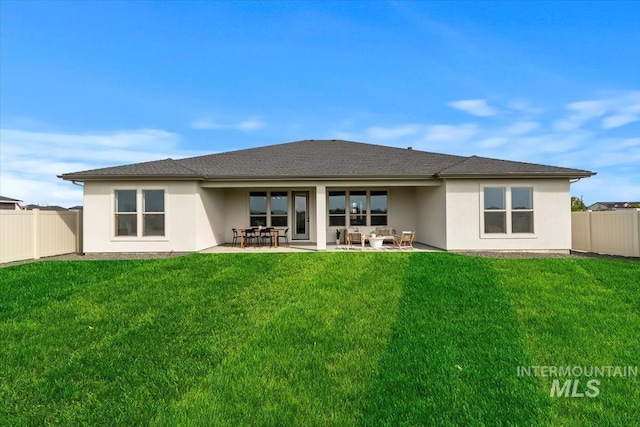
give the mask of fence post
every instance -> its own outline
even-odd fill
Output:
[[[83,233],[82,224],[82,211],[78,210],[75,210],[76,218],[76,254],[82,254],[83,250],[82,245],[83,238],[82,233]]]
[[[634,240],[633,247],[634,256],[639,257],[640,257],[640,209],[636,209],[636,217],[633,222],[634,223],[633,228],[634,228],[633,232]]]
[[[592,238],[593,240],[592,223],[592,219],[593,211],[589,210],[587,218],[588,218],[588,252],[593,252],[593,243]]]
[[[39,237],[40,231],[40,209],[33,209],[33,225],[32,223],[33,229],[33,259],[39,259],[40,257]]]

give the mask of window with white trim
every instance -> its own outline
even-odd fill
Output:
[[[483,187],[483,226],[484,234],[530,234],[534,233],[533,187]]]
[[[511,221],[512,225],[511,229],[512,233],[534,233],[533,214],[533,187],[511,187]]]
[[[288,191],[251,191],[249,194],[249,223],[251,227],[263,226],[278,227],[288,227],[288,212],[289,208],[288,201]]]
[[[137,236],[137,190],[115,190],[115,232],[116,236]]]
[[[328,192],[328,212],[329,226],[347,226],[351,227],[364,226],[384,226],[388,225],[388,192],[385,190],[373,190],[369,191],[363,190],[337,190]]]
[[[484,188],[484,233],[506,233],[506,188],[502,187],[490,187]]]
[[[132,237],[165,236],[165,191],[160,189],[147,189],[139,191],[134,189],[114,190],[115,224],[115,236],[120,237],[124,237],[128,236]]]
[[[143,222],[143,236],[165,236],[165,209],[164,190],[142,190],[143,212],[142,218]]]
[[[329,226],[346,226],[346,191],[329,191]]]

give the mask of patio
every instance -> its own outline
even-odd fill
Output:
[[[240,249],[239,244],[232,248],[231,244],[226,244],[212,247],[199,251],[201,253],[245,253],[268,252],[278,253],[281,252],[317,252],[316,244],[308,242],[300,243],[291,242],[288,247],[282,244],[278,247],[261,246],[257,247],[252,246]],[[354,245],[350,248],[344,244],[339,245],[328,243],[325,251],[334,252],[346,251],[351,252],[441,252],[442,250],[431,246],[418,243],[413,243],[414,249],[400,249],[389,244],[385,244],[381,249],[373,249],[367,243],[363,250],[359,244]]]

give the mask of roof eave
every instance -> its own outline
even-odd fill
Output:
[[[169,175],[91,175],[86,175],[64,174],[56,176],[59,178],[68,181],[76,181],[80,182],[89,181],[140,181],[142,180],[147,181],[178,180],[193,181],[195,180],[200,181],[206,178],[199,176]]]
[[[501,174],[489,173],[444,173],[436,174],[436,177],[441,178],[450,178],[473,179],[483,178],[484,179],[495,179],[514,178],[523,179],[521,178],[535,179],[546,178],[544,179],[555,178],[573,179],[590,177],[596,174],[595,172],[583,171],[572,173],[563,172],[555,173],[546,172],[536,173],[529,172],[515,173],[505,173]]]

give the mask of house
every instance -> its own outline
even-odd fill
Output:
[[[34,204],[30,204],[25,206],[26,211],[27,210],[33,210],[37,209],[43,211],[65,211],[69,209],[56,205],[43,205],[45,206]]]
[[[594,211],[610,211],[624,209],[629,209],[640,208],[640,202],[597,202],[587,207],[587,210]]]
[[[0,210],[21,210],[24,208],[19,204],[23,201],[22,200],[14,199],[2,196],[0,196]]]
[[[570,181],[595,175],[589,171],[472,156],[467,157],[338,140],[306,140],[176,160],[169,159],[62,174],[61,179],[84,183],[84,251],[92,252],[196,251],[232,241],[232,229],[258,225],[289,227],[289,240],[314,244],[318,250],[326,250],[328,242],[335,242],[336,231],[351,227],[393,226],[397,231],[410,230],[415,232],[415,241],[447,250],[569,251],[571,246]]]

